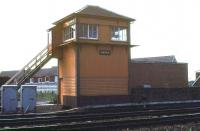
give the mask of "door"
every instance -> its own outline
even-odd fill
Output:
[[[21,98],[22,106],[22,110],[24,113],[31,112],[35,112],[36,110],[36,87],[38,86],[28,85],[30,86],[26,85],[23,85],[21,88]]]
[[[2,93],[1,91],[2,95],[1,93],[2,97],[1,95],[2,103],[2,112],[5,113],[16,113],[17,111],[17,87],[19,86],[11,85],[6,85],[2,86]]]

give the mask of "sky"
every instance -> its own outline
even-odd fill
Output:
[[[178,62],[188,63],[188,80],[195,80],[195,71],[200,70],[200,57],[198,54],[199,50],[200,38],[200,0],[124,0],[120,1],[116,0],[0,0],[0,71],[11,70],[19,70],[36,55],[47,45],[47,29],[51,27],[52,23],[87,5],[96,5],[123,15],[136,19],[136,21],[131,24],[131,44],[140,46],[136,47],[131,50],[131,57],[133,58],[175,55]],[[57,64],[57,60],[53,59],[45,67],[49,67],[53,66]]]

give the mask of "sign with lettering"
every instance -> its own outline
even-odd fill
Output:
[[[106,45],[102,46],[104,45],[98,47],[99,56],[100,55],[107,55],[105,56],[111,55],[111,48],[112,50],[111,46]]]
[[[111,53],[111,51],[109,50],[99,50],[99,55],[110,55]]]

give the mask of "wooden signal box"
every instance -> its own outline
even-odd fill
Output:
[[[52,53],[54,57],[58,58],[59,89],[58,90],[60,103],[65,106],[69,106],[73,107],[89,105],[106,104],[121,103],[125,102],[128,94],[128,63],[130,56],[130,22],[135,20],[134,19],[120,15],[97,6],[92,6],[88,5],[82,9],[69,15],[54,23],[55,26],[48,30],[51,35],[51,42]]]

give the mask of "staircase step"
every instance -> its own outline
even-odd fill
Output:
[[[14,84],[19,85],[23,85],[21,84],[25,83],[25,81],[31,77],[36,73],[51,59],[52,55],[51,49],[50,51],[48,46],[46,47],[39,53],[27,64],[18,72],[5,83],[5,85]]]

